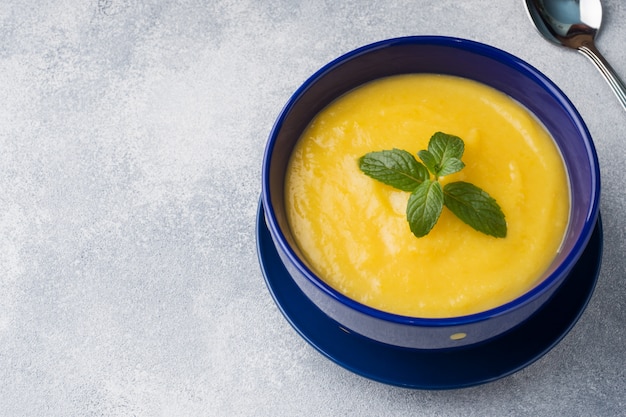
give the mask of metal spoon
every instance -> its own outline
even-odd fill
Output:
[[[525,0],[528,14],[538,31],[544,38],[553,43],[577,50],[590,59],[596,66],[610,86],[625,110],[626,110],[626,86],[595,46],[594,39],[601,25],[602,17],[602,8],[600,0]]]

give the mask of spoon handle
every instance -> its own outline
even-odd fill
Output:
[[[594,63],[610,86],[620,102],[625,111],[626,109],[626,87],[624,83],[598,50],[595,46],[593,42],[582,42],[584,43],[577,48],[581,53],[586,56]]]

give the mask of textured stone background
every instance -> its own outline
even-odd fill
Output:
[[[556,416],[623,415],[626,405],[626,262],[626,189],[626,115],[596,70],[583,56],[548,44],[537,35],[526,16],[522,1],[456,0],[425,1],[89,0],[3,0],[0,6],[0,416],[330,416],[406,415],[441,416]],[[276,116],[292,92],[318,67],[357,46],[390,37],[423,34],[451,35],[484,42],[516,54],[550,76],[579,108],[595,140],[602,166],[605,252],[598,287],[582,319],[563,341],[539,361],[510,377],[480,387],[444,392],[414,391],[383,385],[352,374],[323,357],[294,332],[274,304],[264,284],[255,249],[255,215],[260,189],[260,170],[265,141]],[[626,2],[606,0],[604,25],[598,45],[622,77],[626,77]]]

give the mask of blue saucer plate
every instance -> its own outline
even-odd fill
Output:
[[[339,365],[361,376],[387,384],[410,388],[435,390],[462,388],[490,382],[512,374],[536,361],[556,345],[575,324],[583,312],[593,292],[599,273],[602,254],[602,225],[599,219],[586,249],[567,279],[544,307],[523,323],[507,333],[477,345],[445,350],[420,350],[397,347],[374,341],[357,334],[348,332],[311,302],[301,291],[286,270],[279,257],[264,220],[263,209],[260,202],[257,217],[257,247],[260,264],[269,290],[277,305],[288,321],[305,340],[321,353]]]

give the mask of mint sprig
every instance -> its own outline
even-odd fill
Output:
[[[439,178],[462,170],[465,165],[461,160],[464,150],[464,144],[461,138],[438,131],[430,139],[427,150],[418,151],[417,155],[422,162],[417,161],[415,157],[407,151],[396,149],[368,153],[359,159],[359,167],[367,175],[386,184],[411,193],[407,205],[406,213],[411,232],[419,238],[428,234],[438,221],[444,206],[464,222],[479,232],[499,238],[506,237],[507,229],[505,217],[499,205],[488,193],[473,184],[461,181],[448,183],[442,187]]]

